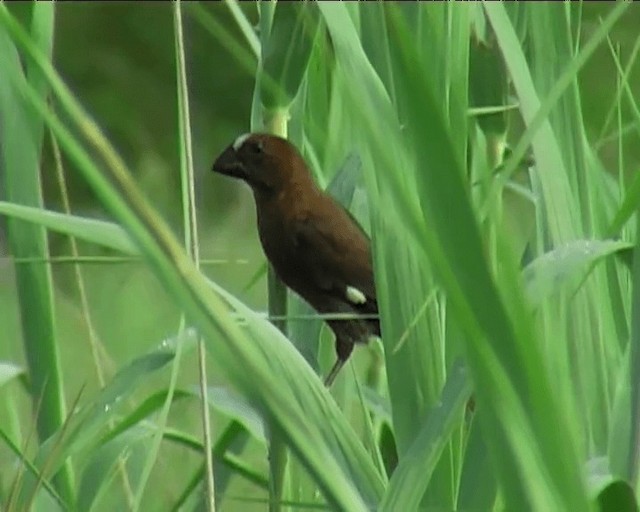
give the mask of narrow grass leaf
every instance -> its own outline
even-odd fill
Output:
[[[595,263],[601,259],[633,246],[627,242],[604,240],[577,240],[560,247],[555,248],[529,263],[523,271],[523,277],[529,300],[535,306],[547,300],[549,296],[566,286],[574,278],[582,274]]]
[[[84,241],[119,251],[126,254],[134,256],[140,255],[140,252],[124,229],[113,223],[105,221],[51,211],[40,208],[2,201],[0,201],[0,213],[4,215],[42,226],[53,231],[69,235]]]
[[[17,264],[15,268],[24,350],[30,378],[31,392],[34,408],[38,404],[36,421],[38,436],[41,441],[53,434],[63,424],[66,411],[58,343],[56,336],[53,286],[50,266],[32,262]],[[30,87],[40,100],[46,96],[47,88],[42,76],[32,70],[28,81],[24,74],[18,53],[6,30],[0,28],[0,67],[12,80],[0,80],[0,132],[2,136],[0,147],[0,162],[3,168],[4,194],[8,201],[35,207],[43,206],[39,167],[43,128],[42,120],[30,107],[21,94],[21,88]],[[13,256],[17,258],[47,258],[49,253],[45,230],[40,226],[11,218],[7,223],[8,245]],[[53,5],[34,9],[34,27],[38,28],[37,43],[44,60],[50,62],[51,37],[53,33]],[[74,485],[69,467],[65,467],[54,480],[59,492],[68,500],[72,499]]]
[[[441,455],[454,430],[459,424],[465,405],[471,394],[471,382],[463,363],[459,361],[450,371],[442,393],[441,402],[437,407],[430,411],[421,428],[420,432],[406,455],[401,460],[390,481],[381,505],[381,510],[417,510]]]

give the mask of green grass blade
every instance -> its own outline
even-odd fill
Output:
[[[407,454],[399,464],[393,475],[381,506],[381,510],[417,510],[444,448],[448,442],[453,430],[458,427],[465,406],[471,394],[471,382],[463,365],[459,362],[450,372],[442,394],[441,406],[429,412],[427,419]]]
[[[53,302],[53,289],[50,267],[36,263],[21,263],[15,268],[21,316],[24,349],[27,360],[34,409],[37,413],[37,429],[40,440],[46,439],[63,424],[66,411],[57,340],[55,334],[55,314]],[[34,87],[39,98],[45,98],[47,88],[41,77],[32,70],[28,79],[33,80],[34,84],[29,83],[23,73],[16,49],[5,30],[0,30],[0,67],[15,80],[2,80],[0,87],[0,131],[3,135],[0,156],[4,170],[4,184],[5,196],[9,201],[33,207],[42,207],[43,200],[40,185],[40,152],[42,143],[43,123],[29,108],[20,93],[18,87]],[[45,258],[49,256],[46,236],[43,227],[12,219],[8,223],[8,240],[11,252],[15,258]],[[44,58],[50,60],[51,38],[53,31],[53,5],[41,6],[34,11],[34,27],[38,28],[38,42]],[[70,467],[66,466],[55,481],[58,490],[65,500],[72,501],[73,483]]]
[[[0,213],[18,219],[45,227],[50,230],[73,236],[79,239],[131,255],[140,255],[139,250],[124,229],[114,223],[56,212],[40,208],[2,201],[0,201]]]

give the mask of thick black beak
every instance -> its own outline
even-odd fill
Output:
[[[229,145],[215,161],[212,168],[212,171],[224,175],[245,179],[246,177],[246,171],[244,167],[232,145]]]

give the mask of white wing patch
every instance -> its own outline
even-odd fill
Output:
[[[232,145],[232,147],[234,151],[238,151],[239,149],[244,143],[251,135],[251,133],[246,133],[242,135],[241,135],[236,139]]]
[[[355,304],[362,304],[366,303],[367,299],[363,292],[352,286],[347,286],[345,294],[348,301]]]

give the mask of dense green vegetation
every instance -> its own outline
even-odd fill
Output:
[[[42,3],[0,4],[0,510],[304,510],[637,510],[640,457],[640,305],[636,211],[640,203],[640,128],[639,9],[630,3],[228,3]],[[318,182],[338,198],[372,235],[383,339],[358,349],[329,392],[320,382],[333,360],[332,338],[317,314],[271,281],[257,240],[250,190],[209,172],[213,159],[233,138],[250,129],[286,134],[304,153]],[[286,336],[273,326],[285,314]]]

